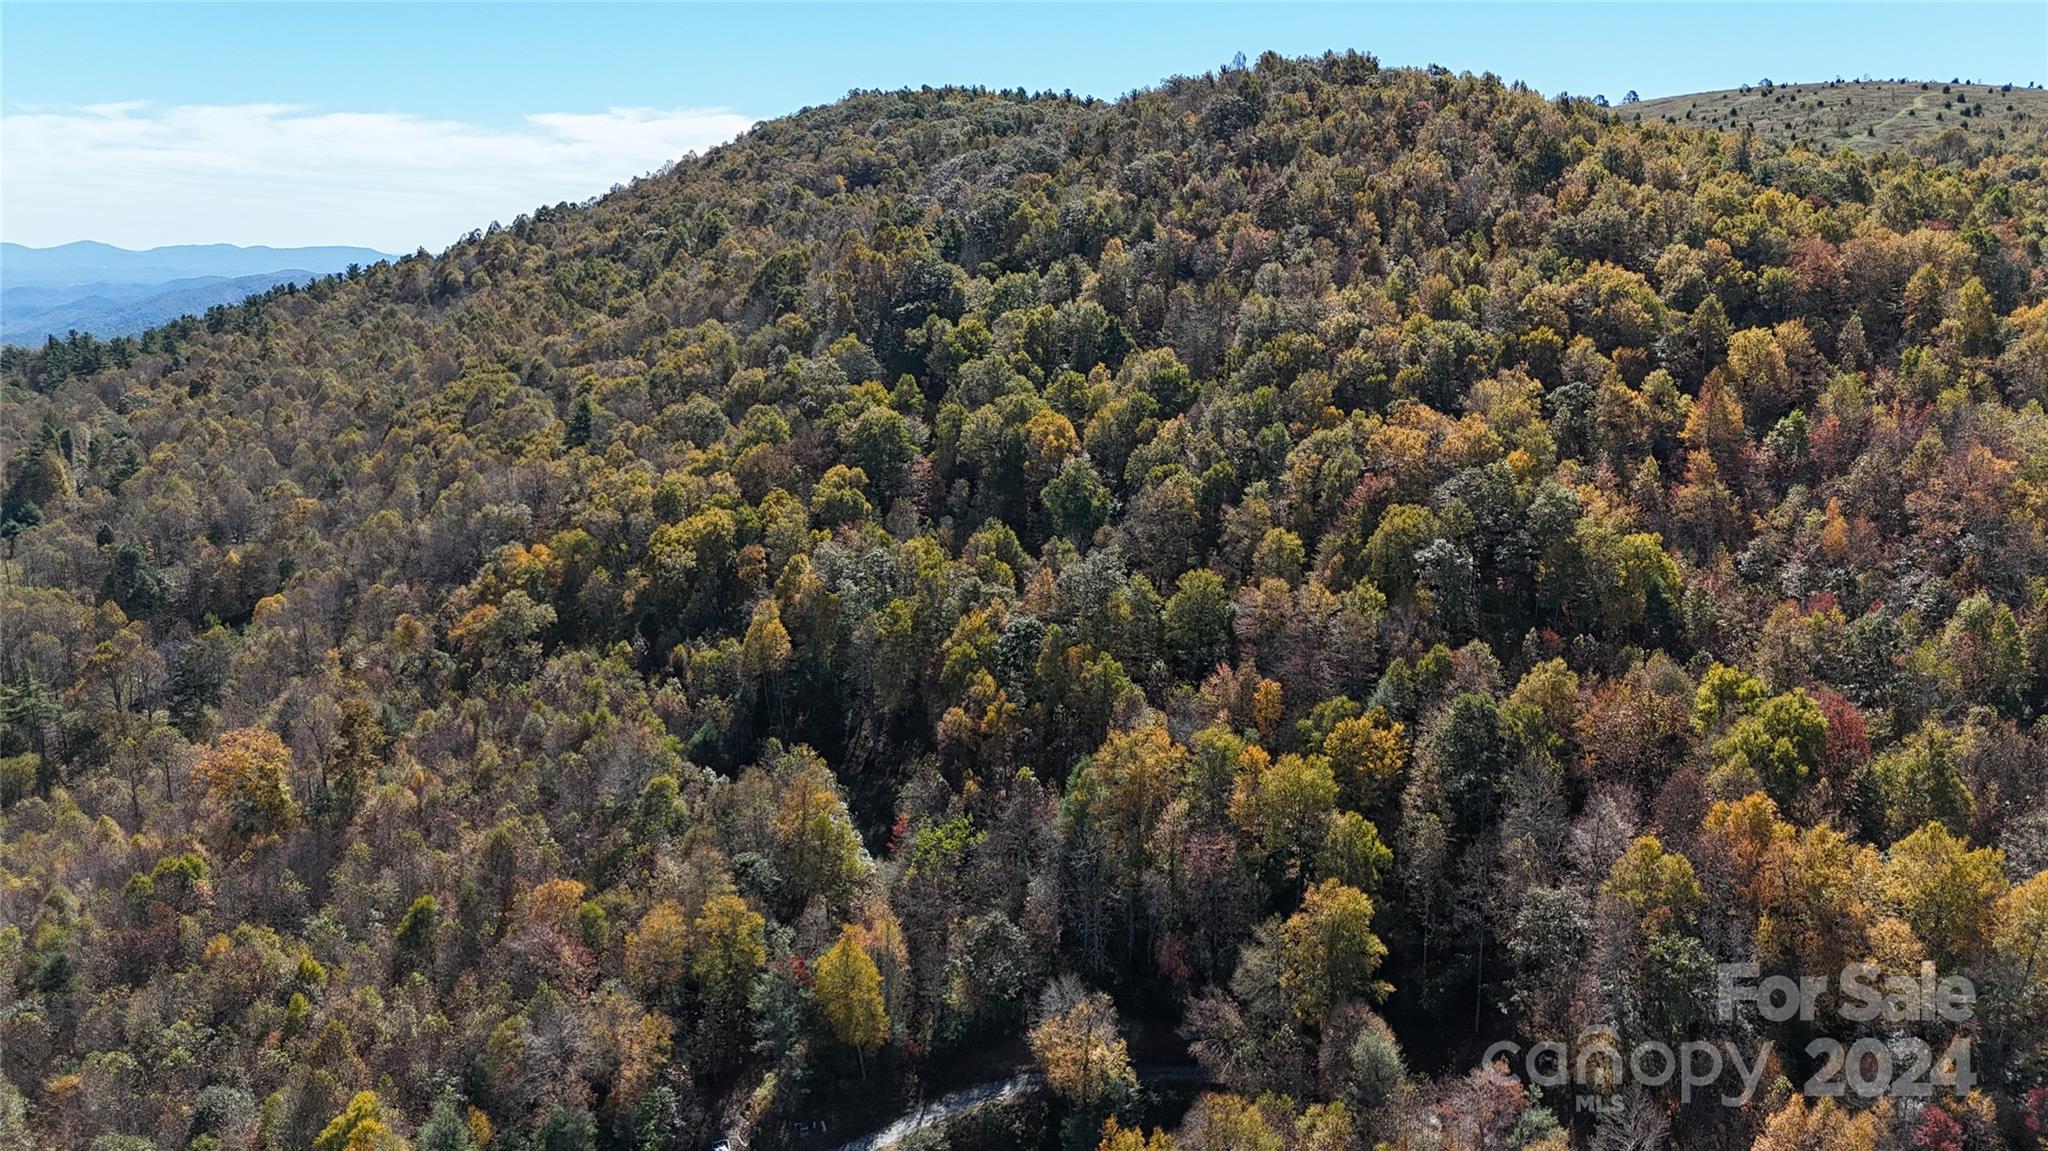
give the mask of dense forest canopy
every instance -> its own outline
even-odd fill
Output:
[[[1962,145],[1865,155],[1714,131],[1352,54],[1233,67],[1114,101],[961,89],[853,93],[601,197],[131,338],[5,353],[0,511],[0,1144],[100,1151],[540,1151],[819,1146],[886,1119],[909,1100],[1032,1062],[1048,1087],[1033,1113],[957,1145],[1200,1149],[1597,1147],[1967,1149],[2033,1144],[2048,1119],[2048,545],[2048,187],[2038,149]],[[1829,977],[1851,962],[1973,980],[1975,1012],[1878,1029],[1716,1010],[1718,963]],[[1546,1088],[1478,1066],[1492,1042],[1585,1041],[1774,1045],[1753,1098],[1613,1081]],[[1931,1098],[1808,1097],[1815,1038],[1871,1036],[1944,1054]],[[1139,1071],[1191,1059],[1209,1086],[1182,1115]]]

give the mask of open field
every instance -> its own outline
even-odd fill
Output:
[[[1736,131],[1747,124],[1765,139],[1787,142],[1798,140],[1830,147],[1846,145],[1859,151],[1903,150],[1930,143],[1952,127],[2011,146],[2048,129],[2048,89],[1951,82],[1835,81],[1748,87],[1647,100],[1618,106],[1624,118],[1653,118]]]

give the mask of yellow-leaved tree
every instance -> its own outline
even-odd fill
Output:
[[[684,910],[674,900],[661,900],[652,906],[626,936],[624,954],[627,979],[644,994],[659,997],[673,992],[688,969],[689,926]]]
[[[409,1143],[390,1127],[379,1097],[372,1091],[364,1091],[356,1094],[345,1108],[330,1121],[314,1140],[313,1151],[409,1151]]]
[[[1135,1089],[1136,1081],[1113,1003],[1107,994],[1089,989],[1069,975],[1048,986],[1041,999],[1038,1019],[1027,1039],[1050,1088],[1078,1106],[1089,1107]]]
[[[227,731],[195,761],[192,771],[195,781],[205,788],[210,801],[227,813],[232,834],[260,837],[279,833],[292,827],[298,813],[289,788],[290,751],[273,731],[260,728],[243,728]]]
[[[839,940],[817,960],[814,971],[816,996],[837,1038],[857,1050],[865,1076],[865,1055],[879,1048],[887,1037],[890,1023],[881,993],[879,969],[862,945],[859,930],[850,924],[843,927]]]
[[[1097,1151],[1175,1151],[1178,1142],[1169,1133],[1155,1128],[1148,1134],[1142,1127],[1124,1128],[1112,1117],[1105,1121]]]
[[[1371,978],[1388,952],[1371,927],[1375,908],[1368,895],[1335,879],[1326,879],[1308,891],[1299,910],[1282,924],[1279,931],[1280,985],[1298,1019],[1317,1026],[1338,1006],[1356,997],[1380,998],[1387,986]]]

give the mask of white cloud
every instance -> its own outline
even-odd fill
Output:
[[[0,116],[0,238],[37,246],[87,238],[129,247],[206,242],[277,245],[362,244],[400,253],[423,245],[434,251],[494,219],[505,222],[540,205],[585,199],[680,156],[730,140],[753,121],[728,109],[614,108],[602,113],[529,114],[518,127],[501,128],[401,114],[325,111],[280,103],[163,107],[131,102],[59,109],[28,108]]]

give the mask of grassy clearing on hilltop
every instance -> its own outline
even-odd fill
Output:
[[[1737,131],[1748,125],[1760,136],[1779,143],[1800,142],[1829,147],[1848,146],[1860,152],[1951,147],[1964,140],[1976,146],[1989,141],[2005,147],[2040,138],[2048,123],[2048,90],[2001,84],[1837,80],[1830,82],[1756,86],[1675,96],[1620,105],[1624,118],[1661,119],[1669,123]]]

